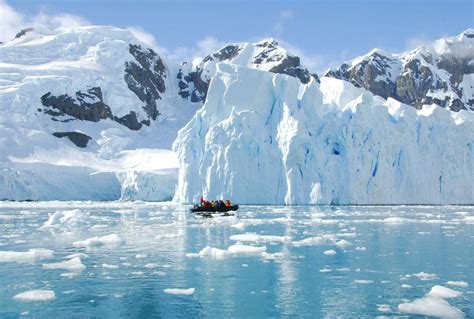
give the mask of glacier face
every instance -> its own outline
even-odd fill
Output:
[[[179,159],[180,168],[175,200],[184,203],[196,202],[201,195],[210,198],[230,198],[236,202],[250,204],[466,204],[474,203],[474,190],[472,182],[474,175],[474,115],[468,111],[452,112],[435,105],[424,106],[420,111],[391,99],[386,100],[338,79],[322,78],[319,85],[314,79],[305,85],[295,78],[227,64],[218,64],[216,74],[210,84],[206,103],[179,133],[173,147]]]

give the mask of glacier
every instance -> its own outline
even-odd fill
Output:
[[[469,204],[474,202],[474,188],[472,182],[474,175],[474,115],[468,111],[452,112],[435,105],[425,105],[419,110],[390,98],[386,100],[342,80],[323,77],[320,84],[313,78],[306,85],[291,77],[228,64],[216,64],[216,73],[210,83],[206,101],[186,126],[180,130],[173,146],[179,160],[178,185],[174,200],[183,203],[197,202],[200,196],[211,198],[230,198],[235,202],[250,204],[450,204]]]

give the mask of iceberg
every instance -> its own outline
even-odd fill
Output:
[[[179,160],[178,185],[174,200],[181,203],[196,203],[201,196],[212,198],[231,198],[234,202],[249,204],[449,204],[469,204],[474,202],[474,190],[472,186],[474,147],[474,115],[464,111],[456,113],[434,105],[425,105],[420,111],[391,99],[385,100],[347,82],[331,78],[322,78],[320,84],[313,80],[305,84],[291,77],[227,64],[216,64],[216,74],[211,81],[206,102],[185,127],[179,131],[173,146]]]

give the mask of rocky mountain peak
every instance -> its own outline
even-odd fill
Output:
[[[358,87],[362,87],[384,98],[390,97],[419,109],[425,104],[430,104],[434,103],[453,111],[468,110],[474,110],[474,92],[473,88],[474,72],[474,64],[473,29],[467,29],[458,36],[440,39],[434,42],[400,54],[394,54],[378,49],[373,50],[366,55],[354,59],[326,72],[324,76],[332,77],[348,81]]]
[[[195,64],[188,62],[184,62],[178,72],[177,77],[179,91],[179,95],[184,99],[188,99],[192,102],[204,102],[206,97],[209,83],[215,70],[215,64],[219,62],[229,63],[241,66],[268,71],[274,73],[286,74],[290,76],[298,78],[302,83],[306,84],[313,78],[319,82],[318,76],[312,73],[306,68],[302,66],[299,57],[288,53],[285,49],[281,47],[277,41],[272,38],[267,38],[255,43],[246,43],[228,44],[215,52],[204,57],[199,64]]]

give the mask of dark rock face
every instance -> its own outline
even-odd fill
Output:
[[[52,134],[55,135],[53,136],[60,138],[66,137],[78,147],[83,148],[85,148],[90,140],[91,140],[91,137],[85,134],[77,132],[56,132]]]
[[[210,80],[202,80],[203,70],[199,65],[196,69],[184,75],[183,69],[180,69],[177,76],[179,90],[178,94],[185,99],[189,98],[191,102],[204,102],[207,95]],[[203,60],[203,62],[216,61],[218,62],[223,61],[230,60],[236,57],[242,49],[240,46],[234,45],[229,45],[210,55],[207,55]],[[183,67],[187,64],[185,61]]]
[[[403,75],[398,76],[396,82],[396,93],[393,97],[402,102],[408,104],[413,105],[419,110],[423,104],[437,103],[446,108],[446,101],[441,101],[437,99],[433,99],[427,96],[427,93],[431,90],[443,89],[445,92],[447,89],[447,85],[438,78],[434,76],[429,67],[421,65],[420,60],[414,59],[405,65]]]
[[[298,56],[282,55],[274,55],[271,53],[279,48],[278,42],[274,41],[268,41],[257,44],[257,47],[265,48],[265,50],[263,51],[254,58],[254,64],[262,64],[272,62],[279,62],[279,64],[268,71],[275,73],[284,74],[294,77],[298,78],[303,84],[307,84],[312,76],[317,82],[320,82],[318,77],[316,74],[312,74],[306,69],[301,66],[300,62],[300,58]]]
[[[67,94],[56,96],[52,95],[50,91],[41,97],[41,101],[45,109],[38,109],[42,112],[51,116],[52,120],[63,122],[67,122],[77,120],[81,120],[95,122],[106,119],[111,119],[127,127],[132,130],[139,130],[144,125],[149,125],[150,121],[144,121],[138,122],[136,113],[132,111],[128,114],[120,118],[113,115],[109,106],[103,102],[102,91],[100,87],[93,87],[85,91],[77,91],[74,99]]]
[[[94,122],[97,122],[103,119],[111,118],[112,114],[110,108],[103,101],[101,87],[94,87],[87,90],[86,93],[79,91],[75,93],[76,99],[71,97],[66,94],[64,95],[54,96],[49,92],[45,94],[41,97],[41,101],[44,106],[52,108],[44,112],[54,117],[68,115],[78,120],[82,120]]]
[[[124,79],[129,89],[134,92],[141,101],[145,103],[144,109],[148,115],[152,120],[156,120],[157,116],[160,114],[157,108],[156,100],[161,99],[161,94],[165,92],[166,67],[158,54],[151,49],[144,49],[139,45],[130,44],[129,51],[134,57],[138,63],[130,61],[125,63],[125,72]]]
[[[312,76],[319,84],[320,80],[316,74],[311,74],[307,69],[300,66],[300,58],[296,56],[287,56],[282,59],[280,64],[276,66],[269,70],[270,72],[282,74],[286,74],[299,79],[301,83],[305,84],[309,83]]]
[[[15,35],[15,39],[17,39],[25,35],[26,35],[26,33],[33,31],[33,28],[32,27],[28,27],[30,28],[26,28],[19,31],[21,32],[19,32]]]
[[[459,86],[463,80],[464,75],[474,73],[473,56],[468,57],[440,56],[436,61],[430,53],[421,54],[422,60],[415,58],[404,62],[375,52],[368,57],[355,65],[342,64],[338,69],[328,71],[324,76],[332,77],[348,81],[358,87],[362,87],[384,98],[391,97],[419,109],[425,104],[435,103],[456,112],[465,109],[474,110],[474,99],[467,99],[468,103],[463,103],[462,99],[464,92]],[[430,96],[430,93],[439,90],[446,92],[451,89],[457,96],[447,97],[443,100]],[[432,72],[431,66],[446,71],[450,77],[448,83]]]

